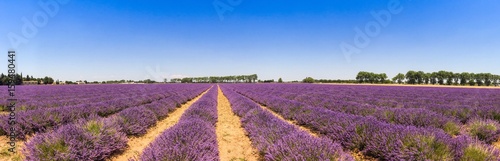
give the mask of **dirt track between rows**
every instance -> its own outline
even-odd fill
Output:
[[[242,128],[240,118],[233,113],[228,99],[224,95],[220,88],[218,90],[217,106],[218,114],[218,121],[216,125],[216,131],[219,150],[220,161],[242,160],[249,161],[254,161],[258,160],[258,154],[256,149],[252,147],[251,142],[246,133],[244,129]]]

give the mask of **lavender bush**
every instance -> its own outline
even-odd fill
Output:
[[[472,160],[477,161],[496,160],[500,160],[500,151],[479,141],[474,139],[471,137],[467,135],[460,135],[453,139],[452,144],[453,142],[455,154],[455,158],[460,158],[455,160],[467,161]]]
[[[487,143],[490,144],[499,140],[500,136],[500,124],[497,122],[492,120],[486,119],[472,119],[465,125],[463,129],[464,133],[465,133],[472,137],[478,138],[478,139]]]
[[[121,127],[123,127],[123,131],[128,135],[140,135],[145,134],[148,128],[156,124],[157,118],[154,113],[150,110],[142,106],[137,106],[139,107],[134,107],[126,109],[118,114],[120,118],[119,122]]]
[[[169,160],[187,161],[196,160],[218,160],[218,153],[215,129],[212,125],[200,119],[191,119],[187,120],[183,120],[166,131],[152,142],[143,152],[140,159],[146,161]]]
[[[26,145],[24,152],[27,160],[103,160],[115,152],[125,149],[127,141],[127,137],[121,130],[114,117],[105,119],[102,119],[96,116],[92,116],[89,120],[79,120],[78,123],[63,126],[52,133],[48,133],[37,135],[30,141]]]

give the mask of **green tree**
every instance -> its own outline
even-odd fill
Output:
[[[386,73],[381,73],[380,75],[379,73],[379,78],[381,83],[385,83],[388,78],[388,77]]]
[[[404,83],[405,77],[405,75],[401,73],[398,73],[393,79],[392,77],[393,82],[400,84]]]
[[[48,84],[52,84],[54,81],[51,77],[45,76],[43,79],[43,84],[47,85]]]
[[[438,81],[438,73],[437,72],[433,72],[432,74],[431,72],[430,79],[430,83],[434,85],[438,83],[437,79]]]
[[[356,77],[356,81],[357,79],[359,83],[365,83],[366,80],[368,76],[368,72],[362,71],[358,72],[358,73]]]
[[[452,85],[453,84],[453,80],[456,78],[454,78],[455,76],[453,72],[446,72],[446,77],[445,75],[446,80],[446,84],[448,85]]]
[[[476,80],[476,84],[479,86],[483,86],[484,84],[484,74],[482,73],[478,73],[474,75],[474,79]]]
[[[282,78],[279,78],[278,81],[278,83],[283,83],[283,82]]]
[[[473,73],[469,73],[469,79],[468,84],[471,86],[475,86],[476,84],[476,78],[475,80],[476,76],[475,75],[477,74]]]
[[[492,78],[492,82],[494,85],[498,85],[500,80],[500,75],[493,75]]]
[[[439,71],[438,70],[437,75],[438,84],[443,85],[445,84],[445,81],[448,76],[448,72],[444,71]]]
[[[423,84],[424,82],[424,80],[425,72],[421,71],[419,71],[415,73],[416,81],[417,79],[417,84]]]
[[[303,83],[314,83],[315,82],[314,78],[310,77],[305,77],[307,78],[303,79]]]
[[[423,76],[424,82],[425,84],[429,84],[431,79],[431,73],[425,73]]]
[[[492,83],[493,75],[490,73],[484,73],[483,78],[484,76],[484,82],[486,86],[490,86]]]
[[[470,74],[467,72],[464,72],[460,73],[459,77],[460,81],[460,85],[466,85],[468,80],[470,80]]]
[[[407,83],[410,84],[416,84],[417,82],[417,72],[416,72],[412,70],[411,70],[407,72],[405,76],[408,81]]]

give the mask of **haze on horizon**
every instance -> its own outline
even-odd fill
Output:
[[[498,28],[500,21],[500,2],[492,0],[476,1],[436,1],[388,0],[370,1],[352,0],[284,1],[245,0],[237,1],[218,0],[152,1],[114,0],[104,1],[48,0],[31,1],[0,1],[0,37],[0,49],[6,56],[8,50],[13,49],[18,53],[17,60],[18,71],[36,77],[50,76],[60,80],[82,80],[95,81],[129,79],[136,80],[190,76],[213,76],[258,74],[260,80],[282,78],[286,81],[300,80],[306,77],[330,79],[354,79],[358,71],[384,72],[391,78],[401,71],[418,70],[429,72],[444,70],[456,72],[487,72],[500,75],[500,32]],[[7,65],[4,61],[0,68],[3,73],[7,73]],[[346,55],[346,46],[349,50]]]

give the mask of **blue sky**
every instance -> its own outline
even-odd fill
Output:
[[[300,80],[306,77],[333,79],[353,79],[358,71],[385,72],[391,77],[400,72],[411,70],[435,71],[446,70],[457,72],[488,72],[500,74],[500,2],[493,0],[470,1],[420,0],[382,0],[372,1],[350,0],[305,0],[287,1],[241,0],[240,4],[231,5],[229,0],[167,0],[159,1],[119,0],[97,1],[70,0],[66,3],[49,0],[18,1],[1,0],[0,5],[0,51],[16,49],[18,71],[38,77],[49,76],[62,80],[101,80],[130,79],[137,80],[149,78],[156,79],[165,77],[225,75],[258,74],[260,79]],[[381,28],[368,28],[376,35],[369,38],[370,42],[347,58],[340,46],[342,42],[355,46],[356,28],[366,31],[364,27],[377,23]],[[392,14],[388,24],[383,27],[371,13],[389,11],[390,6],[398,3],[401,12]],[[37,34],[22,35],[26,24],[23,17],[30,23],[38,20]],[[39,3],[57,4],[58,9],[52,17]],[[221,19],[213,3],[225,4],[233,10],[224,12]],[[26,40],[16,45],[11,40],[13,34]],[[0,63],[0,71],[7,71],[7,63]]]

